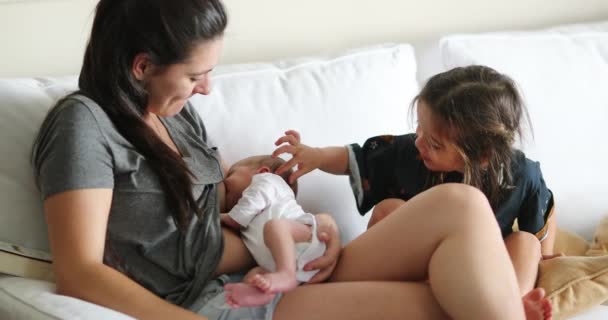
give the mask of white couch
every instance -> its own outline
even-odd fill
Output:
[[[408,105],[428,75],[457,65],[484,63],[509,74],[518,82],[527,101],[534,128],[535,139],[527,141],[523,146],[532,158],[540,161],[548,185],[555,192],[559,225],[589,238],[600,217],[608,214],[608,174],[603,169],[608,160],[604,139],[608,134],[608,22],[542,31],[477,35],[447,36],[417,51],[410,45],[385,45],[348,52],[332,57],[308,58],[264,64],[232,65],[220,66],[214,74],[212,95],[191,98],[228,163],[248,155],[273,152],[275,140],[287,129],[299,129],[305,143],[318,146],[363,142],[365,138],[382,133],[400,134],[411,130],[407,116]],[[0,213],[0,271],[31,278],[0,276],[0,319],[130,319],[125,315],[79,300],[54,294],[52,283],[38,279],[52,279],[47,262],[50,258],[40,200],[34,185],[28,160],[31,143],[46,111],[59,97],[76,88],[76,76],[62,78],[0,79],[0,151],[4,161],[0,162],[0,199],[3,209]],[[310,212],[330,212],[339,223],[344,242],[348,242],[364,230],[368,217],[359,217],[347,179],[313,172],[300,180],[299,200]],[[599,306],[576,319],[608,319],[608,307]]]

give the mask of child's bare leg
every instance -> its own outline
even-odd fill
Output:
[[[259,289],[251,284],[251,282],[255,277],[257,275],[266,273],[266,270],[259,266],[254,268],[253,268],[248,272],[240,283],[231,283],[224,286],[226,303],[234,308],[243,307],[249,307],[263,305],[269,303],[275,296],[275,294],[264,293]]]
[[[523,296],[529,292],[534,288],[537,277],[539,263],[542,257],[541,252],[541,246],[539,241],[533,234],[526,232],[514,232],[505,239],[505,244],[515,271],[521,295]]]
[[[444,184],[426,191],[411,199],[389,216],[346,246],[332,276],[334,281],[422,281],[428,277],[432,293],[443,310],[453,319],[522,319],[526,318],[515,274],[493,213],[485,196],[477,189],[467,186],[455,184]],[[529,319],[543,319],[543,313],[535,313]]]
[[[296,273],[296,260],[294,248],[296,243],[310,241],[312,235],[310,226],[288,219],[274,219],[267,222],[264,227],[264,240],[274,259],[276,267],[276,271],[256,275],[252,280],[251,284],[257,287],[261,290],[267,293],[272,293],[283,292],[291,290],[297,286]]]
[[[389,198],[391,199],[386,199],[378,203],[374,208],[367,227],[369,229],[375,224],[383,219],[398,208],[406,202],[400,199],[394,198]]]
[[[274,299],[275,295],[274,293],[264,293],[256,287],[241,281],[240,283],[229,283],[224,286],[225,294],[225,302],[230,306],[234,308],[245,307],[251,307],[264,305],[270,302]]]
[[[244,277],[242,281],[242,282],[247,283],[251,283],[252,280],[256,275],[261,274],[267,273],[267,269],[266,271],[264,268],[257,266],[248,271],[246,275]]]

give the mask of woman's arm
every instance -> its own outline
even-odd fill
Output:
[[[228,273],[241,272],[244,270],[249,270],[255,266],[255,261],[244,244],[237,231],[232,230],[228,228],[222,228],[224,239],[224,251],[218,267],[214,275],[217,276]]]
[[[103,257],[106,232],[112,197],[112,189],[84,189],[60,193],[47,198],[44,203],[45,215],[48,225],[50,245],[53,257],[53,267],[55,273],[58,293],[89,301],[121,312],[139,319],[205,319],[205,318],[165,301],[121,273],[103,264]]]
[[[290,153],[293,157],[278,169],[275,173],[279,174],[292,168],[297,165],[297,169],[289,178],[291,184],[301,176],[315,169],[320,169],[328,173],[344,175],[348,173],[348,165],[349,157],[347,147],[336,147],[314,148],[308,146],[300,143],[300,136],[298,132],[293,130],[285,131],[285,136],[278,139],[275,143],[278,147],[273,153],[273,158],[285,153]]]

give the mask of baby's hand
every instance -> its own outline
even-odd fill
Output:
[[[277,157],[282,154],[287,153],[291,154],[292,158],[275,171],[276,174],[281,174],[297,165],[297,170],[290,175],[289,180],[290,184],[295,182],[301,176],[321,166],[321,161],[320,150],[300,143],[300,134],[294,130],[287,130],[284,136],[280,137],[275,143],[279,147],[273,152],[272,156]]]
[[[221,215],[220,213],[220,220],[222,224],[232,229],[236,230],[240,230],[241,226],[240,224],[233,219],[227,214],[226,213],[222,213]]]

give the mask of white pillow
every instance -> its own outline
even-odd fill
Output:
[[[534,130],[534,139],[529,137],[523,149],[531,159],[540,161],[546,183],[555,195],[557,219],[560,226],[590,238],[600,218],[608,213],[608,172],[606,168],[608,161],[608,150],[606,143],[608,132],[608,32],[589,31],[579,32],[579,30],[589,30],[580,26],[568,28],[564,27],[545,32],[528,32],[448,36],[439,41],[445,69],[472,64],[487,65],[507,74],[517,82],[527,103]]]
[[[66,296],[55,294],[55,285],[48,282],[12,277],[0,276],[0,319],[35,319],[39,320],[70,319],[109,320],[132,320],[133,318],[113,310],[99,306],[89,302]]]
[[[313,146],[344,145],[355,142],[362,143],[370,136],[389,133],[396,134],[408,131],[407,111],[409,104],[418,91],[418,87],[415,76],[416,66],[412,48],[408,45],[386,45],[349,52],[332,58],[310,58],[293,61],[281,61],[271,64],[240,65],[216,68],[211,96],[197,96],[192,99],[205,122],[210,135],[219,146],[221,153],[229,164],[245,157],[257,154],[270,154],[275,148],[274,143],[287,129],[297,129],[301,134],[303,143]],[[333,176],[317,171],[300,178],[298,201],[311,213],[327,212],[333,215],[340,225],[344,242],[349,241],[365,230],[369,215],[363,218],[359,215],[347,176]]]
[[[0,153],[4,159],[0,163],[0,202],[2,206],[0,213],[0,250],[41,260],[50,261],[47,233],[40,196],[34,182],[30,160],[31,149],[34,138],[47,111],[57,99],[76,88],[76,78],[71,76],[66,78],[26,79],[0,79]],[[30,273],[26,267],[17,275],[28,276],[41,273],[39,272]],[[0,264],[0,272],[10,272],[14,275],[17,270],[5,270]]]
[[[405,130],[407,105],[418,89],[414,76],[416,69],[411,46],[406,45],[388,45],[354,51],[334,58],[309,58],[296,61],[280,61],[273,64],[260,64],[220,66],[214,74],[215,88],[209,97],[198,96],[191,99],[201,112],[211,136],[219,145],[229,163],[249,155],[273,152],[273,142],[287,129],[293,128],[301,131],[305,143],[316,146],[327,145],[340,145],[352,142],[361,142],[369,136],[385,133],[397,133]],[[64,78],[0,79],[0,154],[4,155],[0,167],[0,202],[4,208],[0,212],[0,250],[45,261],[51,260],[40,196],[35,186],[30,163],[31,144],[47,111],[60,97],[77,88],[77,78],[73,76]],[[307,209],[313,212],[325,211],[335,215],[341,226],[345,242],[364,230],[365,221],[357,212],[347,178],[316,173],[302,179],[299,198]],[[10,263],[0,263],[0,272],[29,277],[48,279],[48,267],[36,260],[29,264],[21,258]],[[3,260],[12,259],[10,254],[3,254]],[[26,263],[23,269],[14,267]]]

